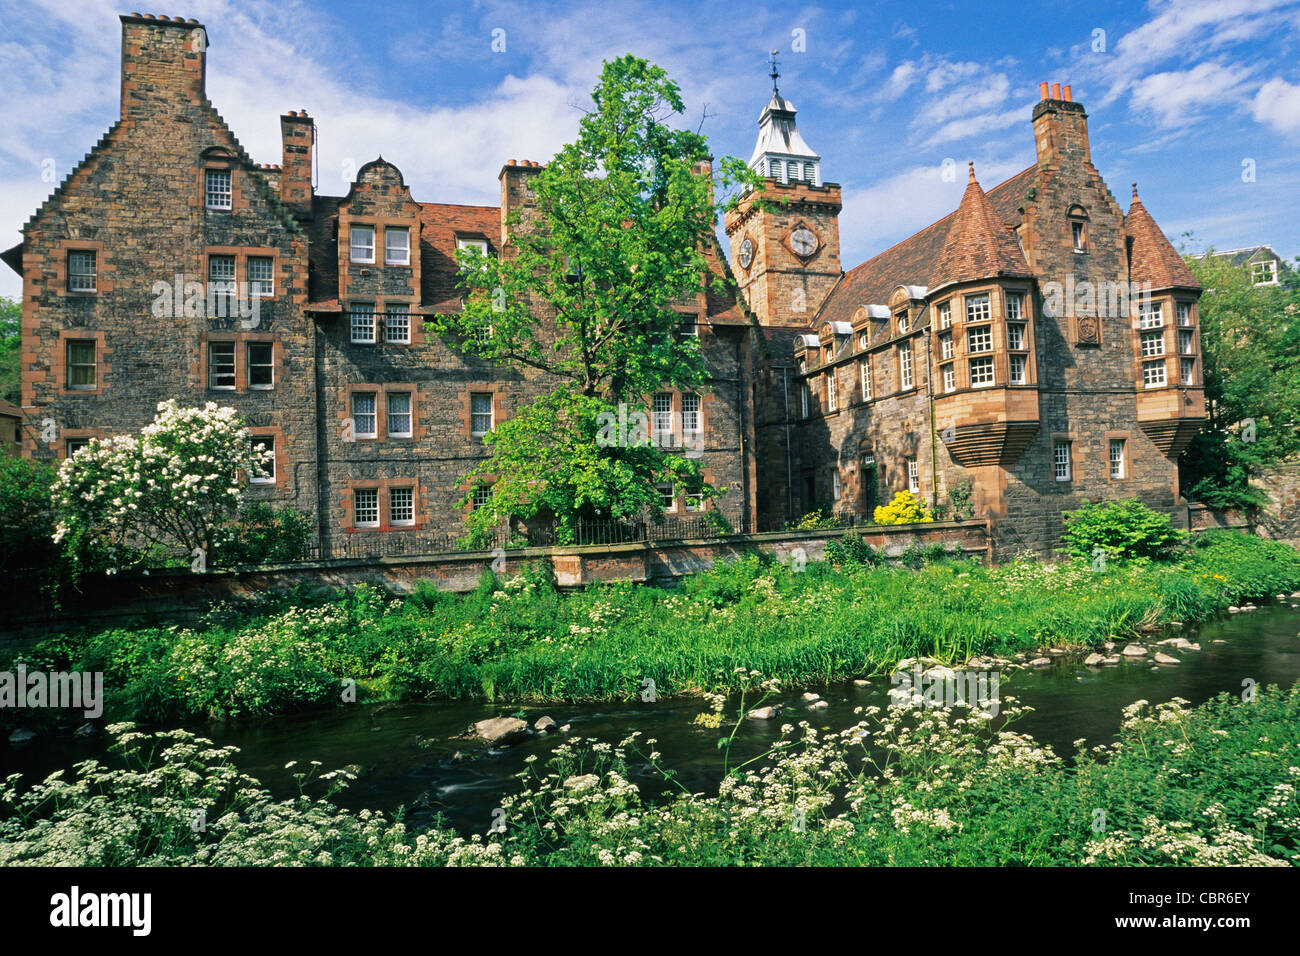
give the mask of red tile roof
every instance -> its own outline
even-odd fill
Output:
[[[458,236],[486,239],[492,255],[500,255],[500,207],[429,203],[421,203],[421,298],[427,312],[459,311],[462,293],[457,286],[456,240]]]
[[[995,210],[976,179],[972,163],[965,193],[948,229],[943,249],[929,276],[927,284],[931,289],[950,284],[1006,275],[1027,276],[1031,273],[1015,233]]]
[[[944,251],[950,227],[961,208],[846,273],[819,311],[814,326],[826,321],[849,321],[859,306],[867,304],[886,304],[890,293],[898,286],[904,284],[921,285],[929,282]],[[1009,229],[1020,222],[1019,208],[1029,187],[1034,184],[1039,171],[1036,163],[984,194],[986,202]]]
[[[1199,289],[1199,284],[1181,256],[1157,225],[1138,198],[1136,184],[1134,184],[1132,204],[1125,220],[1125,228],[1130,241],[1130,281],[1144,284],[1149,282],[1155,290],[1175,287]]]

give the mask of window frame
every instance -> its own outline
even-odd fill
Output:
[[[1123,438],[1108,438],[1108,447],[1109,477],[1113,480],[1123,480],[1128,477],[1127,460],[1127,441]],[[1118,447],[1118,456],[1115,454]]]
[[[91,249],[69,249],[66,253],[65,265],[66,273],[65,287],[67,292],[77,294],[96,294],[98,290],[98,259],[97,250]],[[74,257],[83,257],[89,261],[89,272],[72,269]],[[81,278],[89,277],[89,287],[79,288],[74,286],[74,277]]]
[[[407,226],[394,226],[384,225],[384,265],[411,266],[411,228]],[[405,244],[402,250],[404,254],[403,259],[396,259],[392,257],[393,247],[390,243],[390,238],[401,234],[405,239]]]
[[[250,449],[255,450],[258,445],[264,445],[271,454],[269,461],[262,464],[269,469],[269,475],[260,477],[249,476],[248,483],[255,485],[275,485],[278,479],[276,464],[275,435],[249,435]]]
[[[232,339],[226,340],[207,341],[207,390],[236,391],[238,384],[238,370],[237,366],[238,350],[238,342]],[[228,373],[218,373],[218,367],[225,368],[225,362],[219,362],[216,353],[218,349],[229,349]],[[229,385],[217,384],[218,376],[222,374],[229,374]]]
[[[380,496],[378,487],[371,488],[353,488],[353,528],[379,528],[381,524]],[[373,506],[374,520],[361,521],[361,498],[364,494],[369,499],[373,495]]]
[[[376,263],[376,229],[373,224],[355,223],[349,223],[348,229],[349,247],[349,262],[364,265]],[[357,258],[356,253],[358,248],[365,249],[365,245],[358,246],[356,240],[359,233],[363,234],[369,232],[369,258]]]
[[[247,386],[248,390],[265,391],[274,390],[276,384],[275,377],[275,346],[273,341],[245,341],[245,355],[247,375]],[[266,368],[269,372],[270,378],[269,383],[259,384],[254,382],[254,369]],[[267,350],[268,358],[267,362],[254,362],[253,353],[254,348],[259,349],[263,348]]]
[[[79,339],[69,338],[64,340],[65,380],[65,389],[70,391],[85,392],[97,391],[99,385],[99,376],[98,372],[99,358],[99,344],[97,339]],[[91,359],[89,363],[83,361],[79,362],[73,362],[73,347],[89,345]],[[91,371],[91,379],[89,383],[73,384],[73,369],[84,369],[88,367]]]
[[[377,344],[377,331],[375,315],[375,308],[373,303],[357,302],[351,302],[348,309],[349,327],[349,344],[366,344],[370,345]],[[357,316],[368,316],[369,338],[357,338]]]
[[[389,527],[413,527],[416,523],[415,489],[414,485],[400,485],[394,486],[390,485],[387,490]],[[396,518],[395,500],[396,495],[406,495],[410,518]]]
[[[234,179],[233,170],[229,168],[210,168],[205,168],[204,183],[204,209],[214,211],[231,211],[233,207],[233,191]],[[214,178],[218,179],[223,176],[225,180],[225,189],[214,192],[212,185]],[[214,204],[212,200],[214,194],[219,197],[224,194],[225,198],[225,204]]]
[[[996,373],[992,354],[985,354],[968,359],[968,374],[971,388],[981,388],[992,387],[996,385]],[[983,375],[976,375],[977,368],[981,370],[987,368],[988,372],[986,381]]]
[[[348,408],[353,426],[353,435],[355,439],[375,439],[379,438],[378,429],[379,407],[378,399],[379,389],[373,390],[360,390],[352,391],[349,395],[349,404]],[[358,410],[358,401],[370,400],[371,407],[369,412]],[[371,427],[369,431],[362,430],[361,420],[364,416],[369,418]]]
[[[495,426],[495,403],[494,394],[490,392],[471,392],[469,401],[470,423],[470,432],[471,438],[480,439],[485,435],[492,431]],[[474,411],[475,400],[487,398],[488,408],[487,412],[478,412]],[[476,430],[475,419],[486,414],[488,418],[488,426],[486,430]]]
[[[404,390],[384,391],[385,399],[386,437],[392,439],[408,439],[414,437],[414,397],[412,392]],[[393,400],[402,398],[406,399],[407,409],[403,412],[395,412],[393,408]],[[395,431],[393,422],[405,416],[407,427],[405,431]]]
[[[1053,439],[1053,470],[1054,480],[1061,483],[1068,483],[1073,481],[1073,470],[1072,441],[1068,439]]]
[[[384,334],[383,338],[384,344],[394,344],[407,345],[411,344],[411,307],[409,303],[386,303],[384,307]],[[404,319],[404,333],[402,338],[393,338],[392,333],[394,326],[393,320],[398,317]]]

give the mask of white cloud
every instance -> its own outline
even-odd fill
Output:
[[[1135,109],[1153,115],[1162,126],[1173,126],[1185,123],[1194,118],[1202,108],[1238,104],[1246,99],[1246,83],[1252,71],[1249,67],[1238,67],[1206,62],[1187,70],[1155,73],[1141,79],[1134,85],[1131,101]]]
[[[1265,83],[1256,94],[1252,106],[1252,115],[1256,121],[1270,126],[1280,132],[1289,134],[1300,132],[1300,85],[1293,85],[1280,78],[1274,78]]]

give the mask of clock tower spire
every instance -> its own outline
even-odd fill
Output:
[[[736,209],[727,214],[725,224],[735,276],[749,305],[761,324],[807,328],[819,306],[841,275],[837,216],[842,206],[840,185],[822,182],[821,157],[808,146],[797,128],[795,107],[779,92],[776,50],[770,54],[772,96],[759,118],[759,135],[748,166],[766,178],[762,188],[742,198]],[[766,209],[760,207],[759,199],[767,200]]]

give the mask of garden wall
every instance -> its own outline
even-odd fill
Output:
[[[1257,519],[1261,535],[1300,546],[1300,462],[1289,462],[1274,466],[1251,482],[1256,487],[1268,494],[1271,503],[1257,512]]]
[[[482,574],[502,552],[463,552],[450,554],[331,560],[201,574],[180,570],[88,577],[77,600],[65,600],[61,614],[7,616],[0,624],[0,647],[18,645],[60,630],[83,625],[107,626],[143,615],[159,615],[174,620],[194,619],[215,601],[240,602],[299,587],[318,589],[349,587],[371,582],[397,593],[408,593],[424,580],[450,592],[474,590]],[[576,547],[531,548],[504,552],[502,574],[513,574],[531,561],[550,556],[559,585],[576,588],[597,581],[666,582],[757,551],[769,553],[786,563],[795,560],[821,561],[827,542],[843,536],[845,529],[736,535],[726,538]],[[987,562],[990,549],[989,528],[983,520],[855,529],[869,543],[894,558],[915,541],[922,547],[936,543]]]

